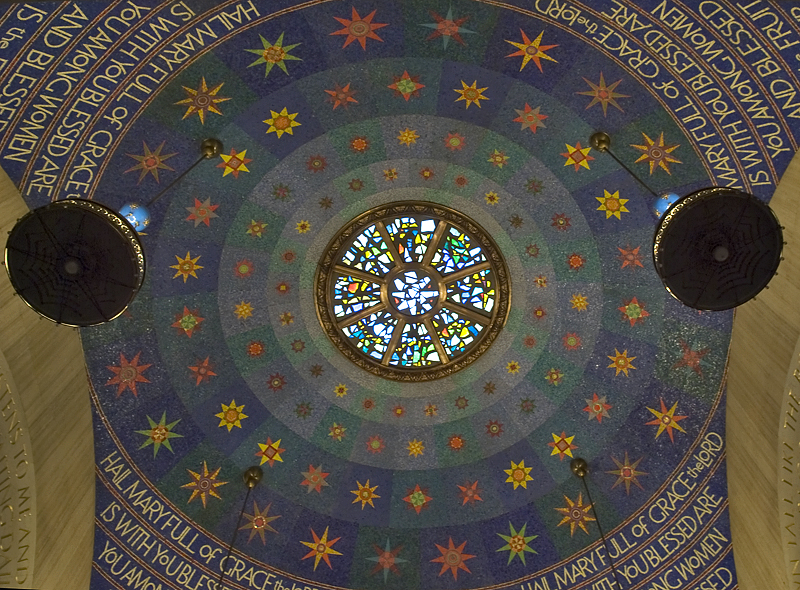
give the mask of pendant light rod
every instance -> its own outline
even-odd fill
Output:
[[[619,159],[616,156],[611,150],[611,137],[606,133],[601,131],[591,135],[590,140],[591,147],[601,152],[607,153],[631,176],[636,180],[648,191],[658,199],[659,195],[643,181]]]
[[[252,466],[243,473],[243,479],[244,483],[247,488],[247,492],[233,533],[232,538],[227,550],[227,554],[220,563],[222,567],[220,575],[216,585],[216,590],[221,590],[228,558],[230,557],[241,523],[242,518],[252,489],[259,483],[263,476],[263,470],[258,466]]]
[[[579,478],[583,483],[586,494],[597,524],[598,529],[605,549],[616,585],[619,590],[623,590],[619,580],[614,563],[610,555],[609,549],[606,537],[601,526],[600,520],[591,497],[586,478],[588,474],[588,464],[583,458],[577,457],[570,462],[570,468],[575,476]]]
[[[163,195],[201,162],[204,160],[213,158],[221,154],[223,147],[221,140],[213,138],[207,138],[201,144],[201,155],[193,164],[172,181],[145,205],[149,207],[158,201]]]

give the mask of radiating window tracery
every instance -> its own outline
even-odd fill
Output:
[[[415,372],[424,378],[435,378],[447,373],[424,371],[453,365],[457,371],[456,362],[482,342],[489,331],[496,335],[508,312],[508,286],[507,271],[491,238],[476,226],[459,222],[462,216],[449,209],[438,207],[425,211],[420,202],[412,210],[398,215],[387,209],[385,216],[372,216],[360,223],[358,218],[341,232],[331,266],[324,279],[327,301],[317,301],[318,310],[327,310],[320,317],[330,317],[329,336],[341,335],[345,338],[332,338],[345,353],[350,348],[369,360],[364,369],[376,365],[389,369],[388,377],[401,378],[390,370]],[[487,248],[495,252],[494,261],[487,257]],[[498,270],[503,278],[502,289],[498,289]],[[503,298],[502,310],[498,314],[498,301]]]

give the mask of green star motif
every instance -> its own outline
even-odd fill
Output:
[[[287,60],[302,60],[301,58],[288,54],[291,50],[300,45],[300,43],[283,46],[284,33],[281,34],[273,45],[266,39],[263,36],[259,35],[263,45],[263,49],[246,49],[245,51],[259,55],[258,59],[247,66],[250,67],[260,64],[266,64],[265,78],[267,76],[276,64],[282,71],[288,75],[288,71],[285,62]]]
[[[525,566],[525,552],[530,552],[535,554],[538,553],[527,544],[539,536],[537,535],[525,536],[527,524],[526,522],[519,531],[515,531],[513,526],[509,521],[510,535],[506,535],[499,533],[495,533],[507,543],[496,552],[503,551],[509,551],[508,566],[517,555]]]
[[[174,452],[170,444],[169,439],[184,436],[173,432],[173,429],[180,419],[168,424],[166,422],[166,413],[165,411],[157,424],[148,414],[147,418],[150,424],[150,429],[146,430],[140,430],[135,432],[146,436],[147,440],[141,445],[140,449],[144,448],[150,445],[154,445],[154,457],[156,457],[158,451],[163,444],[170,452]]]

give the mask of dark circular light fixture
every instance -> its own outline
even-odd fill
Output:
[[[68,199],[54,202],[29,212],[19,220],[9,234],[5,250],[5,265],[13,288],[26,304],[42,316],[57,323],[77,327],[92,326],[112,320],[124,312],[141,287],[145,274],[145,258],[138,234],[124,217],[106,206],[93,201]]]
[[[775,215],[767,205],[752,195],[735,189],[720,187],[710,187],[687,195],[669,208],[661,219],[655,231],[653,253],[655,268],[667,290],[675,297],[688,306],[702,310],[719,311],[733,308],[751,299],[764,289],[775,274],[781,259],[783,236],[781,227]]]
[[[402,381],[424,381],[446,377],[477,360],[494,341],[504,325],[510,308],[510,279],[508,269],[498,247],[487,232],[471,219],[453,209],[430,202],[402,201],[377,207],[348,222],[330,241],[318,266],[315,281],[315,304],[321,326],[336,347],[359,367],[381,377]]]

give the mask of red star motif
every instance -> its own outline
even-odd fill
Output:
[[[710,348],[709,347],[699,350],[692,350],[689,344],[681,339],[680,344],[683,355],[672,367],[674,369],[682,367],[687,367],[693,370],[698,376],[703,377],[702,370],[700,363],[704,356],[710,352]]]
[[[465,564],[466,561],[475,557],[474,555],[464,553],[466,541],[457,547],[450,536],[447,549],[438,544],[435,544],[441,555],[430,562],[442,563],[442,568],[439,574],[440,577],[448,568],[456,581],[459,569],[472,573]]]
[[[142,365],[138,365],[141,352],[139,350],[129,363],[124,355],[120,353],[120,366],[107,366],[115,375],[109,379],[106,385],[118,385],[117,396],[118,398],[125,389],[130,389],[136,398],[138,395],[136,383],[141,382],[149,383],[150,381],[141,374],[152,364]]]
[[[382,42],[384,41],[374,32],[378,29],[389,25],[386,23],[373,23],[372,20],[378,9],[374,10],[369,14],[362,18],[354,7],[352,7],[352,19],[334,17],[344,28],[330,33],[330,35],[348,35],[342,47],[343,49],[357,39],[363,50],[366,50],[366,41],[368,38]]]

